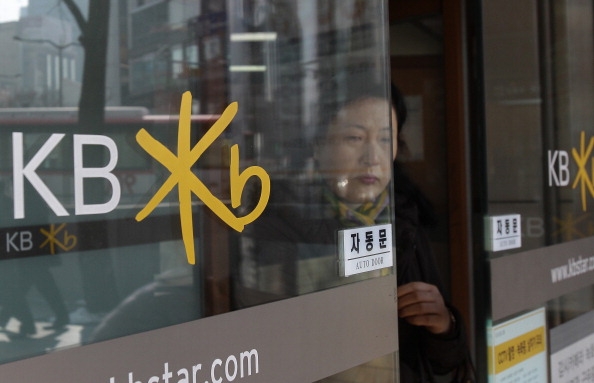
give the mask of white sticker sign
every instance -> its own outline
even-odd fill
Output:
[[[557,352],[551,356],[551,374],[553,383],[591,382],[594,382],[594,336],[592,334]]]
[[[521,216],[518,214],[510,214],[512,215],[494,216],[487,217],[485,227],[486,245],[488,251],[499,251],[518,248],[521,248]]]
[[[385,224],[344,230],[338,232],[339,271],[341,276],[349,276],[365,272],[393,266],[392,228],[392,224]]]
[[[590,311],[551,329],[550,336],[551,351],[550,356],[551,378],[551,383],[590,383],[594,382],[594,311]]]
[[[546,313],[544,307],[533,311],[494,326],[489,329],[489,381],[495,383],[548,383],[547,368],[547,342]]]

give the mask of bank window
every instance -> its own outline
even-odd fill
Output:
[[[23,76],[14,79],[10,108],[0,108],[0,208],[0,280],[8,288],[0,288],[0,350],[0,364],[62,349],[131,335],[303,295],[394,275],[391,202],[392,130],[383,3],[379,1],[345,2],[334,12],[326,8],[327,2],[280,1],[199,2],[135,1],[112,9],[103,27],[88,33],[107,32],[105,52],[92,45],[47,54],[34,44],[26,48],[41,54],[21,56],[25,42],[18,43],[13,53]],[[14,26],[59,43],[64,29],[76,30],[76,20],[62,2],[38,1]],[[358,146],[355,138],[335,139],[345,125],[364,125],[363,116],[373,114],[374,124],[364,127],[376,138],[378,125],[382,127],[381,174],[358,174],[362,171],[347,153]],[[342,270],[337,237],[344,230],[359,230],[357,247],[368,260],[350,262],[354,270]],[[32,17],[43,21],[32,26]],[[338,161],[333,153],[344,154]]]

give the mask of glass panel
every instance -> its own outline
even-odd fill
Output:
[[[592,206],[594,195],[592,187],[592,147],[594,132],[592,106],[594,99],[594,75],[590,69],[594,63],[593,6],[592,1],[537,1],[525,2],[500,1],[484,2],[486,119],[486,163],[488,190],[488,215],[494,216],[512,213],[521,215],[522,248],[490,253],[492,266],[504,257],[512,263],[525,257],[534,257],[535,268],[517,269],[517,275],[492,275],[492,279],[545,281],[541,284],[533,282],[522,296],[545,290],[544,298],[534,300],[522,308],[526,311],[541,306],[546,307],[550,336],[551,368],[556,367],[560,348],[558,340],[564,338],[565,345],[579,356],[578,343],[568,342],[567,331],[569,322],[594,310],[594,291],[591,280],[594,262],[589,253],[579,250],[584,243],[588,249],[593,233]],[[579,379],[579,367],[561,379],[552,368],[551,381]],[[584,338],[591,336],[591,329],[573,327]],[[522,299],[510,298],[510,304]],[[502,320],[494,312],[495,322]],[[492,290],[493,297],[500,293]]]
[[[145,331],[393,273],[393,257],[352,277],[340,276],[337,241],[338,230],[392,223],[390,204],[392,164],[395,141],[391,128],[393,121],[388,95],[387,44],[384,1],[269,0],[219,1],[76,1],[30,0],[19,16],[0,25],[0,177],[2,194],[0,287],[0,363],[51,351]],[[363,237],[352,236],[352,247],[383,246],[383,233],[368,230]]]
[[[489,210],[490,215],[506,214],[512,211],[522,215],[523,223],[533,229],[536,221],[543,222],[545,205],[543,182],[546,175],[543,171],[541,159],[544,151],[541,132],[543,128],[542,107],[539,60],[537,11],[535,2],[526,2],[511,14],[507,12],[512,2],[504,2],[500,4],[490,4],[485,6],[494,13],[485,12],[485,75],[487,135],[487,171]],[[533,230],[530,234],[523,236],[523,249],[536,248],[545,244],[548,233],[544,230],[538,233]],[[502,24],[504,18],[508,21]]]
[[[591,216],[594,190],[591,186],[593,181],[592,152],[591,152],[594,133],[594,115],[591,110],[594,100],[594,74],[583,68],[594,65],[594,51],[593,26],[594,8],[592,2],[579,1],[575,2],[551,2],[548,11],[550,15],[551,51],[555,52],[550,63],[552,75],[551,86],[554,91],[554,97],[550,100],[555,123],[551,125],[552,144],[547,152],[549,160],[549,188],[557,201],[550,209],[550,213],[553,217],[555,232],[551,235],[554,243],[576,240],[593,236],[594,221]],[[552,324],[558,325],[594,309],[594,288],[590,287],[566,295],[551,303]],[[590,258],[589,264],[584,271],[594,271],[594,260]],[[569,259],[569,267],[573,261],[582,262],[581,257]],[[584,259],[588,259],[589,254],[584,254]]]

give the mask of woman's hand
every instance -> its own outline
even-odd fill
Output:
[[[450,330],[452,323],[450,312],[445,303],[441,294],[436,286],[422,282],[413,282],[401,286],[397,288],[398,302],[398,310],[399,316],[411,324],[417,326],[423,326],[430,332],[434,334],[445,334]]]

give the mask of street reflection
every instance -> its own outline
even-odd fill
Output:
[[[0,334],[0,357],[2,362],[21,359],[21,358],[43,353],[46,351],[65,348],[80,345],[82,341],[83,332],[88,331],[89,326],[77,325],[67,325],[61,330],[48,330],[52,323],[40,321],[35,323],[37,332],[31,336],[18,336],[19,328],[20,325],[17,320],[12,319]]]

